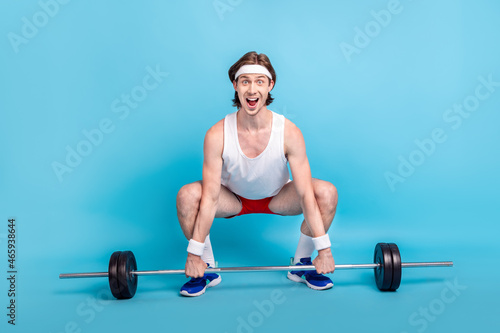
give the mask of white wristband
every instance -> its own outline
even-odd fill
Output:
[[[203,254],[205,246],[205,244],[194,240],[195,239],[191,239],[189,242],[188,249],[187,247],[187,252],[195,255],[200,256]]]
[[[325,234],[325,235],[314,238],[312,238],[313,243],[316,250],[322,250],[331,247],[331,243],[328,234]]]

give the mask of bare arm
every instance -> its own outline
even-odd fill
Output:
[[[216,213],[221,185],[221,175],[223,160],[222,161],[223,139],[223,123],[220,121],[206,132],[204,144],[204,153],[202,193],[199,212],[196,219],[192,238],[197,241],[203,243],[208,235]]]
[[[285,128],[285,149],[288,159],[294,182],[295,188],[299,196],[304,217],[312,233],[312,237],[318,237],[324,235],[325,231],[319,208],[315,197],[312,183],[312,179],[310,167],[306,153],[306,149],[304,139],[300,130],[291,122],[287,120],[287,125]]]
[[[319,237],[325,235],[325,230],[321,215],[314,192],[310,167],[306,153],[304,138],[300,130],[290,121],[286,119],[285,134],[285,152],[287,155],[296,191],[298,194],[304,218],[310,230],[313,237]],[[318,251],[318,255],[313,262],[319,274],[330,273],[335,270],[335,263],[330,248],[326,248]]]
[[[199,211],[195,221],[192,239],[200,243],[204,243],[207,235],[208,235],[215,216],[218,204],[218,200],[221,184],[221,175],[223,160],[222,161],[223,141],[223,121],[220,121],[206,132],[204,144],[204,154],[202,192]],[[201,257],[188,252],[185,268],[185,272],[186,276],[197,278],[202,277],[207,266]]]

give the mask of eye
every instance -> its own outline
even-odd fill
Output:
[[[244,85],[248,84],[248,82],[249,81],[245,80],[242,82]]]
[[[263,81],[262,80],[258,80],[258,84],[261,85],[263,84]]]

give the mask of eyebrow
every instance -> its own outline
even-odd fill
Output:
[[[265,78],[268,76],[262,75],[260,75],[256,77],[257,79],[261,78]],[[245,75],[242,75],[238,78],[245,78],[249,79],[251,78]]]

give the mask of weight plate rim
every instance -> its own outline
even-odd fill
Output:
[[[127,258],[127,262],[129,260],[131,261],[131,265],[129,266],[128,273],[128,280],[126,281],[129,281],[133,283],[133,287],[131,295],[132,298],[135,294],[137,289],[138,281],[138,276],[134,274],[130,274],[130,272],[138,270],[137,269],[137,262],[135,256],[132,251],[126,251],[130,254]]]
[[[118,260],[117,271],[118,269],[118,277],[123,276],[124,280],[118,278],[121,295],[122,299],[128,299],[132,298],[135,294],[137,287],[137,276],[130,274],[129,264],[134,264],[134,270],[136,270],[136,263],[134,254],[130,251],[122,251]]]
[[[382,246],[385,247],[385,254],[383,251],[382,253],[384,256],[384,262],[385,266],[384,271],[384,277],[385,277],[384,281],[383,290],[386,291],[389,289],[392,282],[392,274],[393,268],[392,257],[392,253],[387,243]]]
[[[115,298],[120,299],[122,298],[121,291],[120,286],[119,288],[118,269],[118,262],[120,255],[122,251],[114,251],[110,257],[108,268],[108,283],[109,281],[110,290],[112,294]]]
[[[381,265],[375,271],[375,277],[377,286],[380,291],[388,291],[391,285],[392,281],[392,273],[393,267],[392,258],[392,254],[388,243],[382,243],[377,243],[375,248],[374,259],[375,263],[379,263]],[[377,262],[377,254],[380,254],[381,262]]]
[[[402,276],[401,256],[400,254],[399,247],[394,243],[390,243],[388,244],[391,250],[392,256],[393,271],[393,275],[390,288],[388,289],[391,291],[396,291],[399,287],[401,282]],[[399,264],[395,265],[395,263],[396,262]],[[397,261],[394,261],[396,257]]]
[[[380,251],[380,245],[383,243],[377,243],[374,250],[374,256],[373,263],[381,265],[374,268],[375,281],[378,289],[380,289],[380,288],[379,284],[381,271],[383,270],[381,263],[379,260],[379,258],[378,254]]]

